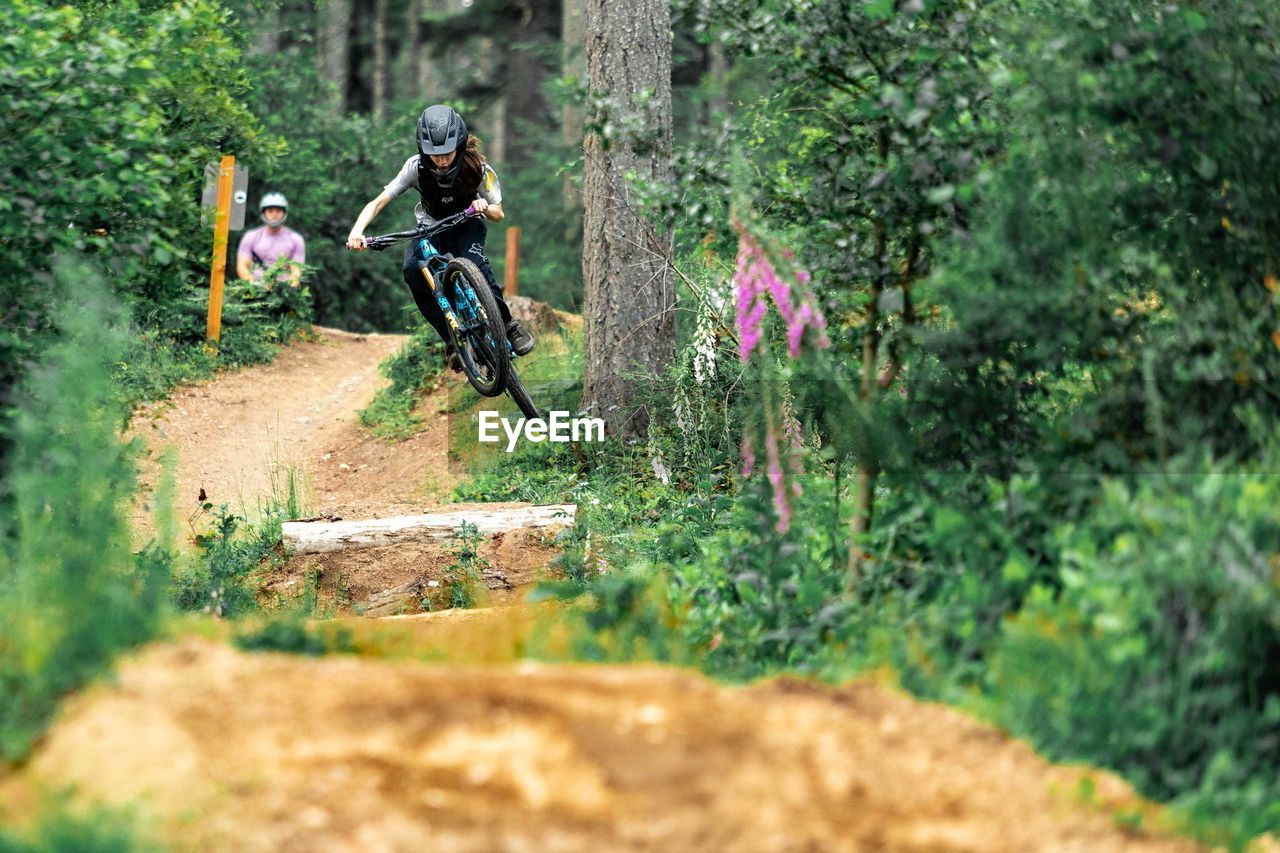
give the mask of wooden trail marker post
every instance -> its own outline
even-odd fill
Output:
[[[224,155],[219,163],[210,163],[205,167],[206,183],[201,203],[203,225],[210,225],[206,211],[213,207],[215,214],[213,225],[215,230],[213,255],[211,263],[210,296],[207,326],[207,336],[216,348],[220,337],[221,315],[226,262],[226,250],[229,231],[243,229],[247,202],[248,172],[242,165],[237,164],[234,155]]]
[[[207,320],[207,338],[217,344],[220,338],[220,330],[227,247],[235,163],[235,155],[223,155],[218,172],[213,253],[211,266],[210,291]]]
[[[507,229],[506,254],[504,276],[504,295],[509,296],[518,295],[519,252],[520,236],[520,229],[517,225]]]

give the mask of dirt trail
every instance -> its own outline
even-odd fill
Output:
[[[201,640],[152,647],[121,667],[117,686],[96,688],[74,700],[24,774],[0,784],[0,803],[29,812],[36,786],[74,783],[88,798],[107,803],[143,803],[154,833],[183,849],[335,851],[545,851],[657,850],[832,851],[850,850],[1061,851],[1191,850],[1189,842],[1147,836],[1117,827],[1110,813],[1140,806],[1121,782],[1096,772],[1092,805],[1079,801],[1081,771],[1051,767],[1025,746],[946,708],[918,702],[867,681],[836,690],[779,680],[743,689],[722,688],[693,673],[653,666],[456,666],[242,653]]]
[[[140,545],[154,528],[146,494],[160,475],[156,461],[165,447],[177,451],[176,506],[180,532],[190,538],[199,524],[200,498],[254,515],[258,500],[273,493],[272,472],[291,469],[299,475],[306,511],[352,519],[414,514],[437,508],[458,477],[448,468],[448,422],[439,413],[448,405],[448,384],[461,381],[451,376],[425,397],[417,410],[425,429],[404,441],[386,442],[360,428],[357,414],[386,383],[377,366],[407,341],[404,335],[356,334],[317,326],[315,340],[285,346],[271,364],[251,367],[177,390],[169,400],[142,408],[133,419],[132,432],[143,437],[151,453],[143,473],[144,494],[135,507],[134,528]],[[288,597],[299,593],[309,572],[320,571],[322,604],[344,614],[365,604],[371,595],[417,581],[436,581],[452,559],[447,546],[427,545],[357,551],[296,558],[267,582],[266,594]],[[531,585],[558,552],[541,535],[516,532],[485,542],[480,553],[494,565],[486,580],[496,604]]]
[[[378,372],[378,365],[406,341],[403,335],[357,334],[317,327],[315,340],[285,346],[272,363],[218,375],[211,380],[175,390],[170,399],[145,407],[134,415],[132,432],[143,437],[152,453],[153,463],[145,473],[147,486],[154,485],[157,471],[153,458],[168,446],[177,450],[176,508],[181,519],[199,508],[201,491],[213,504],[228,503],[234,510],[244,505],[253,510],[259,498],[272,493],[271,472],[278,466],[291,466],[313,477],[315,461],[330,447],[341,445],[342,439],[358,431],[355,412],[367,405],[385,381]],[[148,529],[151,521],[141,509],[134,522]]]

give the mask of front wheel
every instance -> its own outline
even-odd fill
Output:
[[[510,353],[498,305],[480,269],[467,258],[455,258],[449,261],[444,273],[446,293],[462,326],[452,331],[465,374],[475,390],[483,396],[494,397],[501,395],[505,389],[510,363]]]

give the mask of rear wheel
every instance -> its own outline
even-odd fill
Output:
[[[542,414],[534,403],[523,383],[516,372],[514,365],[510,365],[505,388],[527,419],[542,418]]]
[[[470,384],[483,396],[494,397],[501,395],[505,389],[510,363],[509,349],[498,306],[481,271],[473,262],[464,258],[455,258],[449,261],[444,274],[445,292],[464,328],[453,330],[457,349]]]

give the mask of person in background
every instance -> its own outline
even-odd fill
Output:
[[[298,287],[302,273],[298,264],[305,263],[305,239],[297,232],[284,226],[288,208],[288,203],[283,193],[269,192],[262,197],[260,204],[263,226],[250,230],[243,235],[238,248],[236,264],[237,274],[240,279],[261,281],[263,270],[272,266],[279,258],[284,257],[292,261],[287,279],[291,286]],[[263,286],[271,287],[269,282]]]

